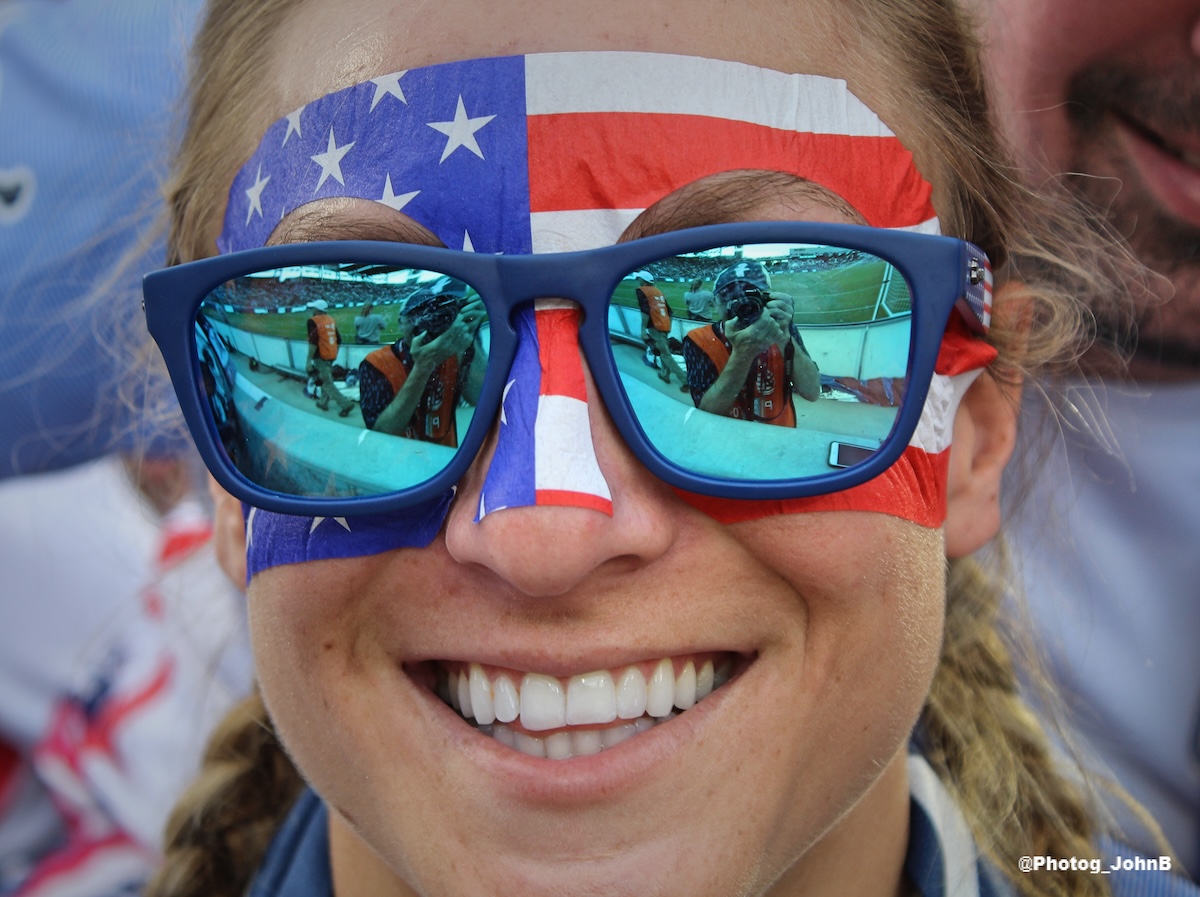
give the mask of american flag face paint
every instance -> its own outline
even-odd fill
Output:
[[[578,250],[610,245],[642,210],[673,191],[707,175],[738,169],[787,171],[827,187],[858,209],[872,226],[938,232],[929,185],[916,170],[910,154],[888,128],[838,80],[808,75],[791,75],[732,62],[646,53],[593,52],[532,55],[463,61],[387,75],[320,98],[273,124],[233,182],[219,246],[222,253],[262,246],[282,217],[304,204],[327,197],[355,197],[381,202],[430,228],[449,248],[506,254]]]
[[[502,509],[538,505],[576,506],[612,514],[611,493],[596,458],[590,430],[585,379],[577,339],[580,316],[574,304],[539,299],[534,309],[524,311],[515,322],[521,337],[506,388],[496,449],[481,492],[477,519]]]
[[[280,220],[299,207],[332,196],[377,201],[425,226],[451,248],[490,253],[521,254],[587,249],[613,244],[638,213],[665,196],[705,176],[738,169],[781,170],[818,183],[845,198],[872,226],[938,233],[929,185],[916,170],[910,154],[888,128],[837,79],[777,72],[725,61],[644,53],[592,52],[505,57],[452,63],[386,75],[320,98],[273,124],[234,181],[218,246],[223,253],[263,246]],[[476,514],[535,504],[566,504],[611,513],[611,495],[592,448],[581,362],[572,334],[579,314],[547,299],[518,318],[522,342],[508,379],[497,444]],[[950,425],[966,382],[993,357],[987,345],[965,334],[948,337],[919,430],[902,460],[883,477],[837,495],[783,502],[735,502],[684,495],[716,519],[729,520],[828,507],[879,510],[935,527],[943,520]],[[322,519],[289,524],[259,510],[249,522],[249,572],[306,559],[360,556],[431,541],[449,508],[448,499],[433,506],[375,518]]]

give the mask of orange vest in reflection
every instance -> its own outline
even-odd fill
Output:
[[[662,292],[654,286],[647,285],[637,288],[642,295],[645,303],[644,311],[648,314],[652,328],[661,332],[670,332],[672,319],[670,308]]]
[[[727,416],[793,428],[797,425],[791,394],[790,363],[778,346],[773,345],[757,356],[752,364],[744,384]],[[713,325],[690,330],[687,336],[713,363],[719,375],[723,372],[732,351],[723,338],[718,336]]]
[[[319,357],[327,361],[334,361],[337,357],[340,340],[335,320],[328,314],[320,313],[312,316],[311,320],[315,326],[317,340],[316,344]]]
[[[456,409],[459,368],[458,357],[450,355],[430,377],[403,435],[407,438],[436,443],[453,448],[457,447]],[[364,360],[386,377],[393,389],[393,397],[399,393],[408,377],[408,369],[393,350],[392,345],[370,352]]]

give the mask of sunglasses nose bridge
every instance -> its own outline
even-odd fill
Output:
[[[588,307],[596,303],[597,289],[606,281],[603,266],[597,264],[593,254],[584,252],[502,257],[498,259],[498,279],[509,316],[519,306],[543,300],[572,302],[582,308],[585,312],[599,310]],[[606,302],[608,297],[602,297],[600,302]]]

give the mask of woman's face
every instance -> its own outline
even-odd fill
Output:
[[[251,622],[262,689],[287,749],[331,809],[335,883],[343,897],[370,880],[375,893],[419,894],[636,895],[887,892],[897,888],[907,835],[908,799],[903,757],[939,655],[944,596],[944,533],[891,516],[856,511],[791,514],[723,526],[683,501],[639,465],[617,436],[600,402],[592,402],[590,423],[598,461],[612,490],[613,516],[573,507],[514,508],[473,520],[488,451],[465,478],[442,534],[429,548],[273,567],[250,583]],[[736,10],[717,2],[575,4],[454,2],[426,4],[356,0],[303,6],[274,42],[274,90],[264,123],[330,91],[382,74],[444,61],[508,53],[603,49],[642,50],[746,61],[771,68],[841,77],[904,138],[904,118],[890,113],[867,73],[846,69],[818,5],[741,4]],[[552,676],[566,690],[574,676],[608,670],[616,681],[632,667],[650,678],[665,658],[675,676],[711,663],[731,678],[692,709],[597,754],[562,761],[533,757],[478,732],[436,694],[438,679],[476,663],[492,677]],[[362,207],[348,202],[334,208],[339,238],[353,237]]]

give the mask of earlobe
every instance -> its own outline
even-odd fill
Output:
[[[1003,385],[985,371],[966,391],[956,414],[950,452],[947,494],[947,516],[944,526],[946,555],[952,558],[965,556],[977,550],[996,535],[1000,524],[1000,492],[1002,475],[1015,447],[1020,390],[1020,385]]]
[[[214,549],[221,568],[237,588],[244,589],[246,582],[246,545],[245,524],[240,502],[226,491],[209,476],[209,490],[214,506]]]

